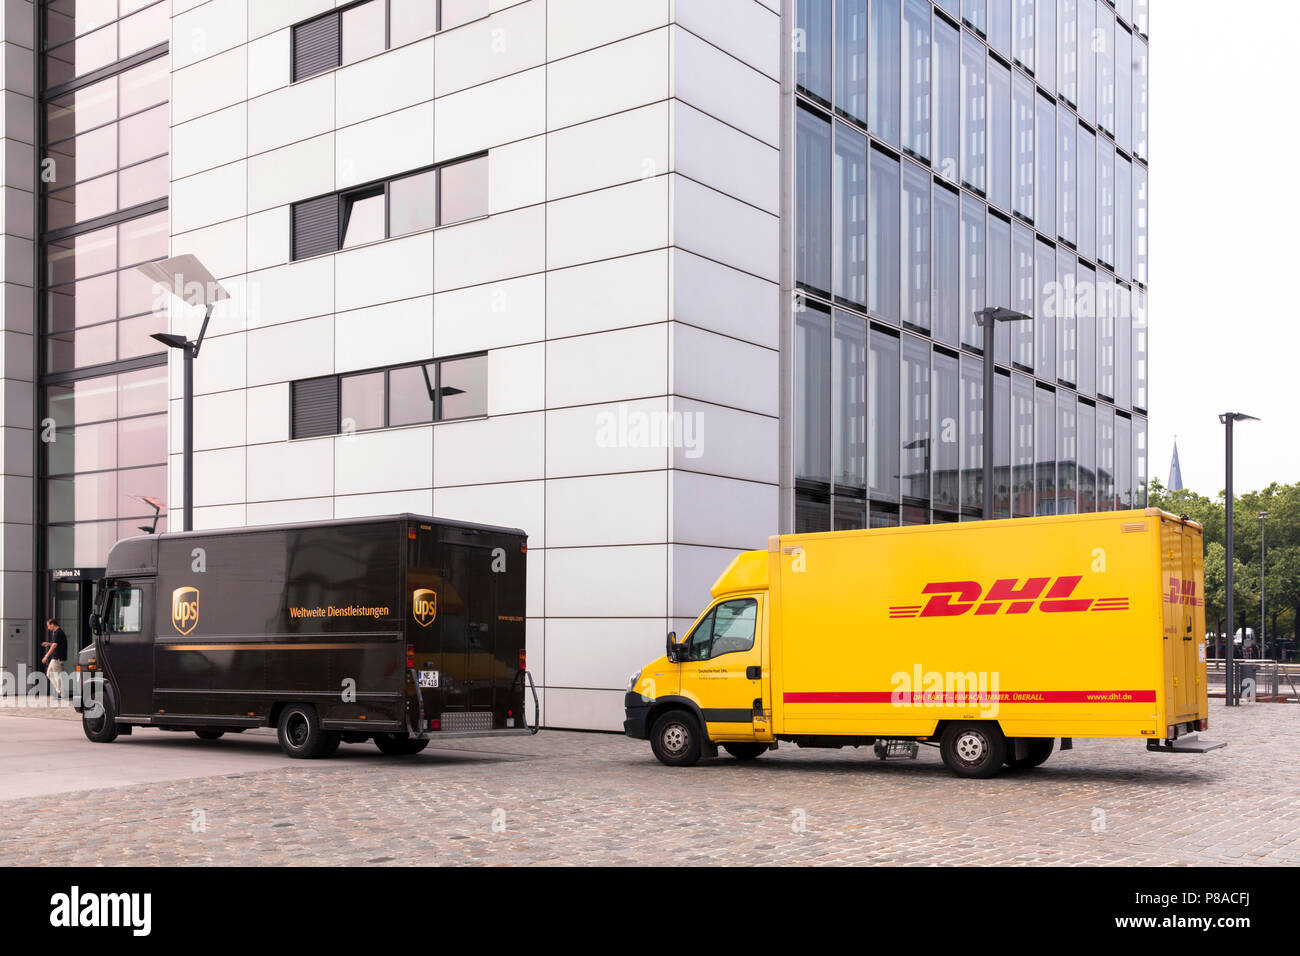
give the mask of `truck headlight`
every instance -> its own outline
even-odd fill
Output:
[[[628,682],[627,691],[632,691],[640,680],[641,672],[639,671],[632,674]]]

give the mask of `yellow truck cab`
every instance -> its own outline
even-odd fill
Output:
[[[711,588],[713,600],[680,641],[670,632],[665,654],[631,677],[625,700],[625,734],[649,741],[656,757],[668,766],[690,766],[721,748],[739,759],[753,759],[784,741],[803,747],[867,746],[903,742],[938,746],[947,767],[960,776],[989,777],[1005,766],[1032,768],[1048,759],[1058,738],[1067,750],[1076,737],[1142,739],[1153,752],[1203,753],[1221,746],[1194,736],[1208,727],[1201,525],[1152,508],[1146,510],[771,537],[766,550],[739,554]]]

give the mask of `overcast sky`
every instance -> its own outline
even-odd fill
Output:
[[[1224,435],[1216,415],[1229,409],[1259,416],[1260,422],[1239,423],[1235,430],[1235,490],[1239,493],[1276,482],[1300,482],[1300,431],[1295,413],[1300,402],[1300,334],[1291,283],[1300,283],[1300,202],[1294,174],[1297,144],[1295,104],[1297,56],[1294,40],[1300,33],[1300,3],[1269,0],[1151,0],[1151,291],[1149,308],[1151,352],[1150,474],[1166,482],[1176,434],[1185,486],[1212,497],[1224,488]]]

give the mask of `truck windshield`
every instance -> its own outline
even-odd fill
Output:
[[[692,632],[688,640],[687,660],[695,661],[708,660],[725,654],[750,650],[753,646],[757,613],[757,601],[753,598],[743,598],[723,602],[714,607]]]

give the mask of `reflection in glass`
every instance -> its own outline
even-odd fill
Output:
[[[444,420],[478,417],[487,415],[487,383],[488,359],[486,355],[440,362],[439,385],[441,407],[440,418]]]
[[[343,376],[340,383],[340,422],[343,433],[380,428],[385,427],[385,373],[381,371],[363,374]]]
[[[860,305],[866,305],[867,299],[867,137],[845,124],[838,121],[835,125],[833,175],[833,292],[838,296]]]
[[[870,340],[870,364],[868,376],[868,386],[870,390],[868,434],[870,453],[868,463],[870,495],[897,501],[900,490],[900,369],[899,342],[897,338],[877,330],[872,330]]]
[[[389,372],[388,425],[392,427],[431,422],[434,416],[434,399],[437,387],[437,366],[432,364],[402,367],[393,369]]]
[[[848,313],[836,310],[835,314],[832,362],[832,400],[833,466],[836,485],[865,489],[867,482],[867,326],[863,320]]]

